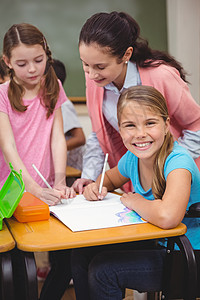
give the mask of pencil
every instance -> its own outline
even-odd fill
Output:
[[[48,188],[52,189],[52,188],[43,176],[34,164],[32,164],[32,166],[43,181],[46,185]]]
[[[102,173],[101,178],[99,189],[99,194],[101,194],[102,190],[103,184],[105,173],[106,166],[108,158],[108,153],[106,153],[104,164]]]

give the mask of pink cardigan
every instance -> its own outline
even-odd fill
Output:
[[[200,130],[200,107],[192,97],[187,84],[181,79],[178,71],[174,68],[163,64],[157,67],[145,68],[139,68],[139,72],[142,84],[143,85],[153,86],[163,94],[167,102],[170,118],[170,129],[175,138],[176,139],[181,136],[184,129],[186,130],[196,131]],[[121,138],[119,134],[107,121],[104,117],[102,111],[104,88],[102,87],[98,87],[93,81],[89,79],[86,73],[86,93],[87,105],[92,125],[92,129],[96,134],[102,149],[105,153],[109,153],[109,165],[111,168],[117,165],[118,162],[121,157],[127,150],[124,146]],[[195,160],[200,170],[200,156]]]

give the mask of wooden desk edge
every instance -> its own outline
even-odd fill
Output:
[[[120,235],[116,235],[116,231],[121,227],[109,228],[111,232],[110,236],[107,232],[108,229],[101,229],[84,231],[75,233],[71,232],[71,230],[66,227],[69,233],[66,237],[67,242],[63,242],[63,240],[57,243],[49,243],[45,244],[45,243],[39,245],[28,243],[21,240],[18,242],[16,237],[16,242],[18,249],[23,250],[21,251],[36,252],[59,250],[77,248],[100,245],[105,244],[113,244],[117,243],[124,242],[138,241],[143,239],[146,240],[158,238],[167,238],[175,236],[180,236],[185,234],[187,227],[182,223],[175,228],[170,230],[163,230],[158,228],[159,236],[157,235],[155,238],[155,232],[149,233],[147,234],[144,230],[144,233],[140,233],[137,238],[130,232],[131,226],[138,226],[136,225],[130,225],[124,226],[123,231],[127,228],[129,232],[127,236],[123,236],[123,241]],[[80,234],[80,240],[73,239],[73,235],[75,236]],[[148,223],[143,224],[138,225],[144,225],[145,228],[147,225],[154,226]],[[60,222],[57,219],[53,220],[52,221]],[[15,238],[15,232],[13,231],[14,240]],[[102,233],[98,235],[98,231]],[[66,225],[60,224],[64,227]],[[50,218],[55,218],[51,216]],[[31,224],[30,222],[26,224]],[[70,236],[72,237],[70,241]]]
[[[14,240],[13,239],[12,243],[10,243],[1,247],[0,251],[0,255],[2,253],[4,253],[13,249],[14,249],[16,244]]]
[[[2,234],[7,236],[6,237],[5,244],[1,244],[0,247],[0,253],[2,253],[12,250],[15,246],[16,244],[11,232],[10,231],[8,227],[4,221],[3,223]],[[1,230],[0,232],[1,234]]]
[[[76,97],[73,96],[69,97],[70,101],[72,101],[73,104],[86,104],[86,97],[84,96],[80,96]]]

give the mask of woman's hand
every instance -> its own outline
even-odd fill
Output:
[[[92,183],[86,186],[83,193],[84,197],[88,200],[92,200],[94,201],[101,200],[106,196],[107,192],[107,188],[105,187],[102,188],[102,191],[100,195],[99,192],[99,185],[95,182],[96,183]]]
[[[72,186],[74,190],[80,194],[82,194],[85,188],[85,186],[86,186],[91,183],[94,182],[90,179],[80,178],[78,179],[74,182]]]

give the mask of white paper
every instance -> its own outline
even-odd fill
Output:
[[[96,201],[89,201],[85,199],[83,195],[77,195],[75,198],[62,200],[62,204],[59,204],[55,206],[50,206],[50,212],[58,218],[62,222],[73,231],[80,231],[96,229],[113,227],[141,223],[145,222],[139,215],[125,207],[120,200],[120,196],[112,193],[108,193],[106,197],[102,200]]]

